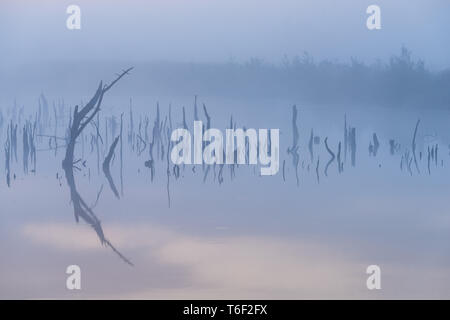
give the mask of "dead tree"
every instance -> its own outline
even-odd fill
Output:
[[[339,142],[338,147],[337,158],[338,172],[341,173],[343,172],[343,163],[341,159],[341,142]]]
[[[316,173],[317,183],[320,184],[319,168],[320,161],[320,157],[319,156],[317,157],[316,170],[315,168]]]
[[[438,164],[438,144],[436,144],[435,147],[435,165],[437,168]]]
[[[420,174],[420,169],[419,171],[418,163],[416,157],[416,137],[418,128],[420,121],[420,119],[419,119],[416,124],[414,131],[414,133],[412,143],[412,153],[414,161],[415,166],[418,173]]]
[[[75,148],[77,139],[86,127],[94,118],[100,110],[101,104],[105,93],[133,68],[129,68],[121,73],[111,84],[104,86],[101,81],[95,95],[80,111],[78,105],[74,108],[72,119],[69,128],[69,137],[64,159],[62,162],[62,167],[65,173],[67,183],[70,189],[71,199],[74,209],[75,219],[78,223],[80,218],[90,225],[94,229],[102,244],[111,248],[122,260],[131,265],[133,265],[130,261],[117,250],[105,236],[100,221],[92,210],[83,199],[77,190],[74,174],[74,169],[76,161],[74,161]]]
[[[111,189],[116,197],[118,198],[116,199],[120,199],[119,192],[118,192],[113,180],[112,175],[111,177],[110,166],[111,160],[114,154],[114,152],[118,142],[119,142],[120,136],[117,136],[111,145],[108,153],[103,162],[102,167],[104,174],[107,179]]]
[[[149,160],[145,161],[144,165],[148,168],[150,169],[151,177],[151,182],[153,182],[155,175],[155,169],[156,161],[159,157],[159,155],[161,144],[161,140],[160,129],[161,125],[160,116],[159,103],[157,103],[157,110],[153,127],[152,132],[152,139],[150,143],[149,144]],[[154,145],[157,148],[156,157],[154,157],[153,152]]]
[[[122,112],[120,119],[120,161],[120,180],[121,194],[122,198],[124,196],[123,179],[123,137],[122,139],[123,133],[123,114]]]
[[[348,140],[348,134],[347,121],[346,114],[344,114],[344,162],[346,162],[347,160]]]
[[[210,129],[211,127],[211,118],[208,112],[205,104],[203,102],[203,109],[206,120],[206,129],[204,125],[203,124],[203,128],[202,132],[204,132]],[[205,170],[204,162],[203,164],[203,168],[204,172],[203,181],[205,183],[209,173],[210,167],[211,166],[207,166]],[[202,148],[202,152],[203,154],[203,150],[212,142],[209,142],[203,141]]]
[[[170,189],[170,164],[169,160],[170,156],[170,152],[169,151],[166,153],[167,167],[166,173],[167,177],[167,182],[166,187],[168,199],[168,206],[170,209],[171,204]],[[170,140],[171,134],[171,128],[167,128],[167,135],[168,147],[168,151],[171,147],[171,138]]]
[[[299,160],[298,145],[299,137],[299,133],[297,123],[297,116],[298,114],[296,105],[294,105],[293,108],[292,120],[293,136],[293,142],[291,148],[288,148],[288,154],[291,154],[292,156],[293,165],[295,169],[295,173],[297,186],[299,186],[298,168]]]
[[[390,155],[394,155],[398,150],[399,152],[400,147],[399,143],[395,142],[394,138],[389,140],[390,150]]]
[[[351,159],[351,163],[352,167],[355,167],[356,163],[356,128],[352,127],[350,128],[349,129],[348,138],[348,142],[350,147]]]
[[[230,173],[230,181],[232,181],[235,176],[235,164],[237,157],[237,150],[238,149],[234,148],[233,155],[233,163],[229,165]],[[236,126],[234,122],[233,124],[233,117],[231,114],[230,119],[230,125],[229,129],[233,130],[235,127]],[[194,116],[198,119],[198,115]]]
[[[10,187],[10,169],[11,151],[11,145],[9,131],[7,134],[7,139],[5,145],[5,160],[6,178],[6,182],[8,187]]]
[[[28,172],[28,167],[29,153],[29,149],[28,130],[28,124],[27,122],[24,126],[23,131],[23,169],[25,174],[29,173]]]
[[[373,153],[374,157],[376,157],[380,146],[380,144],[377,136],[376,133],[373,133],[373,147],[374,145]]]
[[[326,165],[324,171],[325,176],[328,176],[328,168],[335,159],[335,155],[329,147],[327,141],[328,137],[326,137],[324,141],[325,146],[327,151],[330,155],[331,157],[327,164]]]
[[[131,144],[131,148],[134,152],[135,141],[134,130],[134,122],[132,106],[132,100],[130,97],[130,109],[129,113],[130,117],[129,127],[128,138],[128,142],[130,146]]]
[[[313,129],[311,129],[310,139],[309,140],[308,147],[310,155],[311,161],[311,163],[313,163],[314,157],[313,148],[313,144],[314,136]]]

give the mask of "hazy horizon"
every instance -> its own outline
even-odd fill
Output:
[[[2,42],[2,56],[0,66],[13,66],[31,62],[88,60],[99,61],[161,61],[207,63],[225,62],[231,60],[242,62],[254,57],[273,63],[280,63],[284,56],[293,57],[306,51],[319,60],[348,61],[352,56],[370,64],[378,59],[386,60],[403,45],[409,48],[417,58],[424,59],[431,70],[450,68],[449,43],[443,40],[450,25],[446,12],[450,12],[450,3],[444,0],[422,1],[366,1],[340,1],[339,5],[330,0],[300,2],[291,0],[273,1],[215,1],[197,0],[186,2],[175,0],[169,2],[160,0],[152,1],[131,0],[125,5],[120,1],[66,1],[46,0],[32,3],[22,0],[5,0],[0,5],[0,38]],[[371,3],[381,6],[382,30],[371,31],[366,28],[366,9]],[[66,9],[69,4],[80,5],[82,18],[81,30],[69,30],[65,28]]]

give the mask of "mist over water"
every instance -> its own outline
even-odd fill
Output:
[[[449,49],[442,32],[448,25],[446,1],[433,1],[431,5],[408,1],[379,1],[383,11],[383,30],[371,34],[365,27],[365,9],[369,3],[344,1],[330,11],[331,1],[305,2],[194,2],[131,1],[126,9],[119,1],[79,2],[83,12],[83,28],[73,33],[64,28],[66,2],[44,1],[39,5],[8,1],[1,3],[0,29],[5,43],[0,78],[0,218],[0,271],[0,298],[434,298],[449,298],[448,278],[450,223],[446,202],[449,184],[450,140],[448,129],[450,95]],[[193,130],[194,119],[207,123],[214,129],[249,128],[280,129],[280,168],[275,176],[261,176],[259,165],[174,165],[169,158],[169,134],[178,127]],[[79,112],[94,97],[100,81],[107,86],[128,67],[135,67],[105,94],[98,110],[76,139],[72,164],[75,184],[71,184],[64,164],[74,122],[76,104]],[[65,289],[66,266],[78,263],[83,271],[83,289],[75,294]],[[367,265],[378,264],[383,271],[383,290],[374,292],[365,287]]]

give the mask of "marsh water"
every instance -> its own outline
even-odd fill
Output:
[[[293,100],[248,99],[199,96],[167,97],[153,93],[136,96],[106,93],[100,111],[79,137],[75,149],[74,175],[78,192],[100,221],[105,236],[134,266],[128,264],[108,246],[102,244],[96,231],[82,219],[77,223],[74,214],[74,205],[62,165],[67,145],[67,133],[75,105],[83,106],[95,92],[94,87],[82,96],[59,96],[57,92],[24,96],[2,102],[1,162],[0,287],[1,298],[368,298],[450,298],[450,220],[447,201],[450,177],[449,130],[450,109],[397,108],[368,105],[301,104]],[[167,134],[169,109],[172,129],[187,125],[191,130],[195,116],[206,122],[204,104],[213,127],[224,130],[230,126],[230,117],[237,128],[280,128],[280,170],[275,176],[260,176],[258,166],[243,165],[218,167],[181,165],[175,171],[173,163],[167,161]],[[82,271],[82,291],[66,290],[66,266],[78,264]],[[366,268],[374,263],[382,269],[382,290],[368,291]],[[116,193],[101,168],[114,140],[119,135],[122,116],[122,137],[111,157],[110,172]],[[344,151],[345,131],[355,128],[354,162],[352,166],[350,146]],[[36,156],[24,155],[25,131],[32,136]],[[150,144],[157,130],[162,133],[160,147],[155,146],[150,157]],[[17,124],[16,150],[7,144]],[[341,142],[341,166],[326,148],[324,140],[335,157]],[[374,155],[374,133],[379,145]],[[292,153],[294,144],[298,154],[298,163]]]

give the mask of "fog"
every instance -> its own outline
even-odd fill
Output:
[[[74,1],[58,0],[29,1],[21,0],[2,0],[0,6],[0,34],[2,53],[1,65],[6,66],[44,61],[101,60],[203,62],[223,62],[232,59],[242,62],[254,57],[271,62],[280,62],[284,55],[291,57],[307,51],[318,59],[337,59],[347,61],[353,56],[369,63],[379,58],[386,59],[404,44],[419,58],[425,59],[432,69],[442,69],[450,66],[449,42],[444,40],[450,27],[450,3],[445,0],[418,1],[402,0],[356,1],[344,0],[337,3],[333,0],[312,1],[284,0],[277,1],[259,0],[221,0],[217,1],[201,0],[184,1],[104,0],[95,1],[83,0]],[[371,4],[378,4],[381,8],[382,30],[370,31],[366,28],[366,8]],[[67,18],[66,9],[69,4],[79,4],[82,13],[81,30],[67,30],[65,23]]]
[[[0,2],[0,251],[0,298],[414,298],[449,298],[450,224],[448,213],[450,146],[450,44],[448,39],[450,1],[296,1],[112,0],[44,1],[4,0]],[[195,119],[223,131],[227,128],[278,128],[280,133],[278,174],[261,177],[258,165],[176,165],[168,158],[172,146],[169,134],[176,128],[192,129]],[[65,290],[65,267],[78,263],[84,272],[81,292]],[[373,264],[382,266],[383,290],[366,290],[366,266]],[[65,10],[70,3],[81,6],[81,30],[67,30]],[[366,7],[375,3],[381,7],[382,30],[368,31]]]

